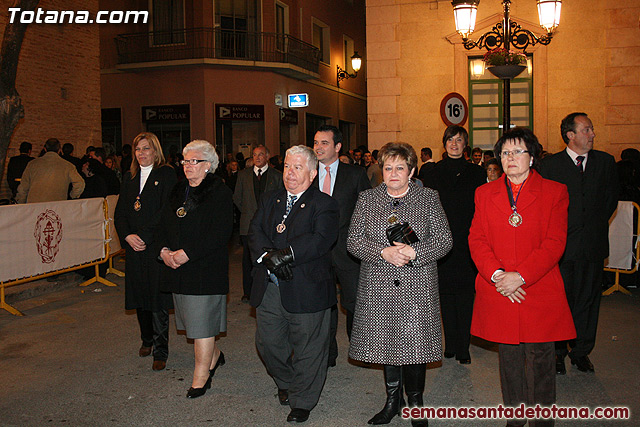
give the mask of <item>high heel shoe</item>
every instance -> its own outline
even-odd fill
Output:
[[[224,365],[226,361],[225,362],[225,358],[223,352],[221,351],[217,361],[213,368],[211,369],[210,370],[210,376],[209,381],[214,374],[217,368]]]
[[[203,387],[199,388],[190,387],[187,393],[186,397],[189,398],[195,398],[203,396],[206,392],[206,390],[211,388],[212,375],[211,373],[208,379]]]

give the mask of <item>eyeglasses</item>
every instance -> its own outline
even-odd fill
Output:
[[[500,157],[502,158],[506,158],[510,156],[517,157],[518,157],[526,153],[529,153],[529,151],[520,149],[516,149],[518,150],[514,150],[510,151],[506,150],[500,152]]]
[[[188,165],[186,164],[193,165],[197,165],[197,164],[202,162],[206,162],[207,160],[194,159],[190,159],[188,160],[181,160],[180,163],[182,165]]]

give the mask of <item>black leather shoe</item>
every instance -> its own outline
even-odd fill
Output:
[[[444,355],[444,357],[447,358],[451,358],[455,357],[455,353],[446,352],[445,350]]]
[[[288,390],[284,389],[278,389],[278,394],[277,392],[278,399],[281,405],[285,406],[289,406]]]
[[[464,359],[460,359],[458,360],[460,364],[467,365],[467,364],[471,364],[471,360],[470,358],[466,358]]]
[[[563,356],[556,355],[556,374],[559,375],[566,375],[566,370],[564,358]]]
[[[189,398],[197,398],[202,396],[207,392],[205,391],[211,388],[211,381],[212,379],[211,374],[203,387],[199,388],[190,387],[188,390],[186,397]]]
[[[217,368],[224,365],[226,361],[225,362],[225,358],[223,352],[221,351],[217,361],[213,368],[211,369],[210,370],[210,374],[209,381],[210,381],[214,374]]]
[[[309,410],[297,408],[293,408],[289,414],[287,418],[288,423],[289,422],[304,422],[308,420],[310,412]]]
[[[594,372],[594,367],[587,356],[581,356],[583,357],[578,357],[574,359],[571,359],[571,364],[576,366],[580,371],[585,372]]]

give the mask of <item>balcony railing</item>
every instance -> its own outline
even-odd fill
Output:
[[[115,38],[119,64],[126,64],[146,62],[209,58],[218,59],[257,61],[276,63],[287,63],[318,74],[320,53],[318,48],[295,38],[285,34],[249,32],[209,28],[196,28],[166,32],[150,32],[120,35]]]

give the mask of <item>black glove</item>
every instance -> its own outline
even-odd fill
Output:
[[[279,268],[274,271],[271,270],[276,277],[281,280],[288,281],[292,280],[293,278],[292,272],[290,266],[291,265],[285,264]]]
[[[287,248],[276,250],[269,248],[264,248],[264,250],[268,252],[262,257],[262,262],[268,270],[272,272],[278,276],[277,272],[280,268],[293,262],[293,255],[292,251],[290,247]]]

